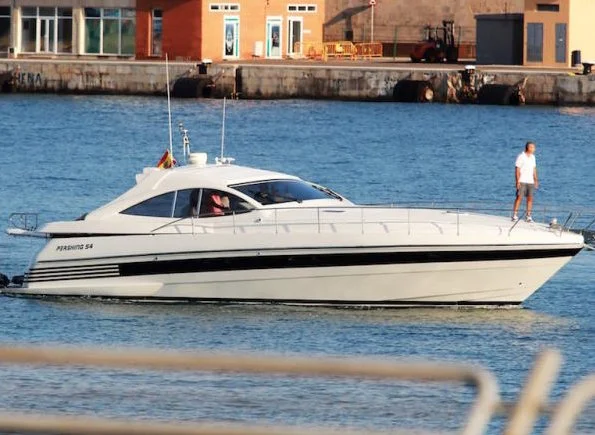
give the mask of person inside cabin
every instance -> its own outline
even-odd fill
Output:
[[[209,201],[207,211],[208,214],[212,216],[220,216],[224,215],[228,212],[230,208],[229,197],[225,195],[221,195],[220,192],[212,192],[209,196]]]
[[[516,193],[516,198],[514,203],[512,221],[518,221],[518,210],[522,201],[525,196],[527,205],[525,219],[528,222],[534,222],[531,215],[532,211],[534,191],[538,188],[539,184],[537,173],[535,154],[536,146],[534,142],[528,141],[525,146],[525,151],[519,154],[516,160],[515,167]]]

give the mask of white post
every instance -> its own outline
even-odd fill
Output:
[[[224,95],[223,102],[222,125],[221,130],[221,141],[220,158],[223,163],[224,154],[224,150],[225,130],[226,106],[226,98]]]
[[[11,45],[14,49],[14,57],[16,58],[21,50],[21,37],[22,33],[21,24],[21,6],[13,6],[11,12]]]
[[[170,157],[173,162],[173,141],[172,130],[171,107],[170,87],[169,70],[168,55],[167,52],[165,57],[166,61],[166,85],[167,93],[168,113],[168,117],[169,139],[169,147]]]

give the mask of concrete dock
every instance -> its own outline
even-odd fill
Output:
[[[273,99],[294,98],[369,101],[394,101],[396,84],[403,81],[426,82],[432,89],[434,102],[465,102],[460,93],[464,88],[465,65],[414,64],[383,59],[372,61],[344,61],[326,62],[296,61],[224,63],[209,65],[205,75],[196,63],[170,62],[170,88],[185,80],[203,80],[197,96],[220,97],[233,95],[243,99]],[[26,59],[1,59],[0,64],[0,88],[5,92],[142,95],[164,95],[166,91],[165,66],[162,62],[87,60]],[[487,85],[503,85],[521,87],[525,104],[566,105],[595,105],[595,74],[587,75],[579,74],[579,70],[537,69],[522,67],[477,66],[471,84],[476,91]]]

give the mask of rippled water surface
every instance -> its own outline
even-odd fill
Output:
[[[181,350],[252,351],[293,355],[298,354],[462,361],[484,365],[498,377],[503,397],[514,400],[538,352],[545,347],[560,348],[565,361],[552,395],[557,398],[582,377],[595,370],[595,254],[583,252],[523,305],[523,310],[414,309],[396,310],[338,310],[264,306],[218,306],[139,304],[78,300],[48,300],[1,298],[0,341],[12,343],[144,347]],[[242,164],[290,172],[333,188],[358,202],[454,201],[511,203],[513,192],[513,162],[527,139],[537,141],[541,187],[536,203],[592,207],[595,188],[595,109],[526,108],[296,101],[256,102],[228,101],[226,152]],[[40,370],[9,367],[0,372],[0,408],[181,420],[265,421],[292,424],[321,424],[387,428],[402,426],[450,429],[460,427],[463,415],[474,395],[465,387],[428,388],[406,383],[270,378],[258,377],[53,368]],[[168,144],[166,103],[163,99],[139,98],[0,95],[0,151],[4,161],[0,170],[0,218],[7,219],[11,211],[39,211],[43,220],[71,219],[104,203],[133,185],[134,174],[156,163]],[[193,149],[218,153],[221,101],[174,101],[174,122],[183,121],[190,130]],[[3,234],[0,238],[0,272],[11,275],[23,272],[40,241],[12,239]],[[595,409],[591,408],[580,421],[580,429],[595,431]],[[497,420],[492,425],[493,432],[503,423]]]

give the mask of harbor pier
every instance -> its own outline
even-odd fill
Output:
[[[215,97],[231,96],[244,99],[280,99],[293,98],[368,101],[428,101],[457,103],[480,102],[491,104],[595,105],[595,74],[582,75],[580,70],[515,67],[448,65],[398,63],[386,60],[355,62],[322,62],[300,61],[265,62],[228,62],[206,65],[189,62],[170,62],[170,85],[175,97]],[[163,62],[133,61],[42,59],[5,59],[0,61],[0,91],[5,92],[139,95],[166,95],[165,66]],[[408,83],[408,90],[405,94],[399,90]],[[481,97],[484,86],[484,101]]]

